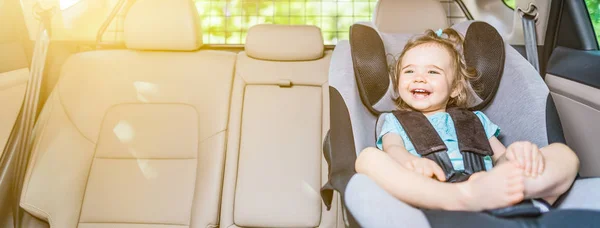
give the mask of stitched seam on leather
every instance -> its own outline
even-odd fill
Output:
[[[78,224],[81,223],[81,218],[83,207],[85,201],[85,197],[87,192],[87,188],[91,174],[92,168],[95,160],[97,148],[99,143],[95,143],[94,144],[94,149],[93,147],[92,155],[87,174],[84,187],[83,188],[83,194],[81,199],[81,203],[79,211],[79,215],[77,220]],[[104,122],[108,113],[108,109],[109,111],[114,105],[110,107],[109,107],[105,112],[100,123],[99,133],[102,129],[102,125]],[[98,142],[99,138],[100,138],[100,134],[98,134],[98,139],[97,137],[96,142]]]
[[[67,111],[61,98],[60,91],[60,83],[57,87],[57,98],[62,109],[65,114],[66,118],[73,126],[81,136],[90,142],[94,144],[95,144],[91,139],[87,137],[75,123]]]
[[[243,116],[244,114],[245,96],[247,89],[248,85],[249,84],[245,83],[242,88],[241,95],[240,113],[239,120],[238,133],[236,137],[237,143],[237,152],[235,152],[236,156],[235,174],[232,187],[233,189],[232,200],[231,222],[232,224],[227,228],[238,227],[235,223],[235,216],[236,196],[237,186],[239,174],[240,154],[242,136]],[[223,194],[223,188],[221,194],[220,204],[222,204]],[[223,174],[222,182],[226,181],[225,180],[225,171]],[[225,166],[227,166],[227,154],[225,160]],[[229,137],[226,138],[229,140]]]
[[[199,140],[199,144],[203,143],[208,140],[224,132],[226,132],[226,129],[222,130],[221,130],[211,135],[206,137],[206,138]]]
[[[198,176],[199,175],[196,175],[194,183],[192,207],[190,209],[190,214],[189,225],[187,226],[191,227],[193,218],[192,220],[194,210],[194,206],[198,206],[194,204],[195,200],[197,196],[196,192],[197,188],[196,190],[197,183],[196,183]],[[223,169],[223,173],[220,178],[221,179],[220,183],[224,183],[224,176],[225,170],[224,172],[224,167],[226,163],[227,141],[227,135],[225,135],[225,139],[223,143],[224,149],[223,151],[225,154],[223,158],[223,165],[221,168],[222,171]],[[200,151],[200,145],[209,140],[217,136],[222,133],[226,132],[226,130],[222,130],[198,142],[198,146],[197,153],[201,152]],[[220,212],[221,209],[220,206],[222,202],[223,187],[222,185],[219,191],[219,196],[218,211]],[[210,224],[206,226],[209,227],[218,227],[218,225],[214,225]],[[197,164],[196,166],[196,171],[195,173],[197,174],[199,168]],[[217,223],[219,219],[219,218],[218,214],[217,217]],[[229,117],[227,121],[227,126],[229,121]],[[200,159],[199,156],[198,158],[194,158],[196,159]],[[228,112],[229,114],[229,109]]]

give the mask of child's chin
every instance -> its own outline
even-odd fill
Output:
[[[425,105],[415,104],[409,104],[410,107],[415,111],[417,111],[422,112],[422,111],[427,109],[429,107]]]

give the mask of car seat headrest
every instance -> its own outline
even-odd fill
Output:
[[[428,28],[445,28],[449,26],[447,16],[442,5],[439,0],[379,0],[374,11],[373,18],[374,25],[379,31],[389,33],[419,33]]]
[[[464,54],[467,65],[476,69],[478,74],[479,78],[471,81],[471,87],[474,88],[475,96],[479,100],[471,104],[471,109],[476,110],[480,110],[489,104],[494,97],[498,89],[501,77],[503,73],[505,60],[505,51],[504,42],[502,38],[495,28],[484,22],[475,22],[470,24],[466,32],[464,44]]]
[[[131,7],[126,16],[124,23],[124,40],[128,49],[147,50],[182,51],[188,51],[197,50],[202,44],[202,38],[199,15],[197,10],[193,2],[189,0],[137,0]]]
[[[252,58],[275,61],[308,61],[322,58],[324,54],[324,43],[320,28],[315,26],[303,25],[280,25],[264,24],[254,26],[249,29],[246,39],[245,48],[246,54]]]
[[[377,114],[395,109],[393,100],[397,95],[393,94],[392,81],[395,63],[398,59],[388,60],[388,55],[399,57],[400,53],[387,53],[379,33],[371,27],[359,24],[351,26],[350,35],[350,43],[354,72],[361,101],[373,114]],[[467,27],[460,23],[453,27],[465,37],[464,46],[464,54],[467,65],[476,69],[479,77],[471,82],[471,93],[475,99],[471,100],[469,106],[474,110],[482,109],[492,100],[499,86],[500,78],[503,72],[505,57],[505,51],[504,42],[499,33],[490,25],[484,22],[464,22],[469,23]],[[400,36],[398,42],[404,42],[407,36]]]

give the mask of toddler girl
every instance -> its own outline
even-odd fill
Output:
[[[557,143],[540,148],[530,142],[516,142],[506,147],[496,138],[501,129],[480,111],[473,112],[482,123],[494,155],[485,157],[484,161],[487,172],[481,172],[471,175],[467,181],[459,183],[445,183],[445,175],[440,166],[431,160],[419,156],[399,121],[392,113],[385,113],[383,126],[377,142],[377,148],[367,148],[360,153],[355,164],[356,171],[367,175],[388,192],[400,200],[416,207],[432,209],[479,211],[509,206],[526,199],[542,198],[552,205],[562,193],[567,191],[577,174],[579,161],[574,152],[566,145]],[[463,39],[455,30],[449,28],[437,33],[430,30],[406,44],[396,66],[393,84],[395,92],[399,95],[395,102],[398,109],[420,112],[425,115],[447,147],[447,153],[455,170],[464,169],[463,159],[458,147],[457,138],[453,122],[446,110],[448,108],[467,108],[472,96],[469,92],[469,80],[476,77],[476,71],[466,66],[462,51]]]

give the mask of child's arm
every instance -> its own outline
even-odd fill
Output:
[[[388,133],[383,136],[382,141],[382,147],[385,152],[394,160],[405,167],[407,169],[428,177],[437,177],[437,179],[441,181],[445,181],[445,175],[441,167],[434,162],[428,159],[418,157],[408,152],[405,148],[404,143],[402,139],[399,135],[392,133]]]
[[[499,164],[503,162],[507,161],[507,159],[505,155],[506,149],[506,147],[494,136],[492,136],[489,140],[490,145],[492,149],[493,153],[492,159],[494,164]]]
[[[408,152],[405,148],[404,141],[403,143],[402,137],[394,133],[388,133],[383,136],[382,141],[382,145],[383,151],[387,152],[389,155],[391,157],[399,163],[403,165],[415,159],[420,158]]]
[[[530,142],[516,142],[512,144],[507,148],[495,137],[491,137],[489,141],[492,148],[494,154],[492,158],[495,164],[500,164],[509,161],[517,161],[520,167],[525,171],[525,175],[535,177],[541,175],[544,170],[545,165],[544,162],[544,157],[539,148],[534,144]]]

